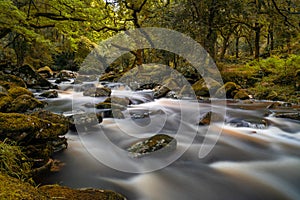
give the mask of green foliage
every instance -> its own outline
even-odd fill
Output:
[[[25,179],[29,178],[29,174],[31,169],[31,165],[28,161],[28,159],[26,155],[22,152],[21,148],[12,142],[8,142],[8,140],[3,140],[5,141],[0,142],[0,172],[1,172],[20,179]]]

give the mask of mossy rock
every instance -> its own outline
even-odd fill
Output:
[[[20,96],[19,96],[15,99],[12,101],[11,106],[9,110],[9,112],[12,112],[23,113],[27,111],[33,110],[37,108],[43,108],[45,105],[45,103],[40,101],[36,99],[31,96],[25,94]]]
[[[177,143],[176,139],[168,135],[162,134],[158,134],[151,137],[138,142],[130,146],[127,150],[130,154],[130,156],[135,157],[140,157],[156,152],[166,153],[167,152],[171,152],[175,150],[177,146]]]
[[[113,109],[126,110],[126,107],[119,104],[117,104],[106,102],[101,102],[97,104],[94,106],[98,109]]]
[[[62,135],[66,134],[68,130],[68,126],[64,124],[58,123],[53,123],[47,120],[40,119],[34,116],[27,115],[23,114],[13,113],[0,113],[0,139],[2,140],[6,138],[10,138],[12,140],[24,144],[30,144],[34,140],[48,140],[55,139]]]
[[[16,178],[14,178],[2,173],[0,173],[0,199],[17,200],[45,200],[50,199],[50,198],[46,196],[43,192],[41,192],[35,187],[31,185]]]
[[[67,187],[56,185],[47,185],[40,187],[38,190],[43,193],[50,197],[50,199],[56,199],[85,200],[126,200],[126,198],[120,194],[117,193],[109,190],[93,189],[72,189]]]
[[[40,68],[36,71],[40,74],[40,75],[46,78],[51,78],[53,75],[54,74],[51,68],[47,66]]]
[[[0,112],[7,112],[7,111],[10,107],[11,105],[12,100],[13,102],[13,98],[10,96],[4,93],[0,92]]]
[[[6,88],[0,85],[0,93],[3,93],[8,94],[8,92]]]
[[[238,99],[243,100],[250,99],[249,94],[244,90],[240,90],[234,95],[234,99]]]
[[[234,98],[235,94],[242,88],[240,86],[233,82],[228,82],[224,84],[221,88],[217,90],[216,95],[218,96],[225,95],[221,93],[224,91],[226,92],[226,97],[229,98]]]
[[[21,67],[16,69],[15,69],[13,73],[17,75],[19,77],[23,79],[28,87],[40,87],[51,88],[52,86],[52,84],[38,73],[34,68],[29,65],[25,65]]]
[[[27,95],[33,97],[33,96],[32,92],[27,89],[23,87],[20,87],[16,86],[18,87],[13,87],[8,90],[9,95],[14,98],[18,98],[16,97],[23,95]]]
[[[30,115],[38,118],[41,119],[49,121],[52,123],[58,124],[62,124],[62,125],[66,126],[66,130],[69,123],[69,119],[66,117],[62,115],[56,114],[49,111],[44,110],[40,110],[31,114]]]
[[[58,96],[58,92],[55,90],[50,90],[45,92],[44,92],[40,95],[41,97],[50,98],[57,98]]]
[[[0,85],[4,86],[7,89],[11,88],[9,87],[17,86],[26,88],[26,85],[24,81],[20,78],[16,76],[8,74],[4,74],[4,73],[0,71]]]
[[[111,94],[111,89],[107,87],[93,87],[95,88],[90,88],[84,91],[83,94],[85,96],[97,97],[110,96]]]
[[[154,95],[153,93],[154,98],[158,99],[159,98],[165,97],[168,93],[169,92],[171,91],[170,88],[165,85],[161,86],[162,85],[159,85],[157,86],[153,89],[154,93],[153,91]]]
[[[192,85],[192,87],[194,91],[197,96],[210,97],[210,95],[214,95],[216,92],[221,86],[221,84],[215,80],[211,78],[207,78],[204,80],[205,79],[201,79],[196,82]]]

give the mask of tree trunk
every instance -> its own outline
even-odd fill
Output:
[[[260,53],[260,34],[261,28],[259,24],[260,23],[255,23],[254,32],[255,30],[255,59],[259,59]]]
[[[239,58],[239,37],[236,38],[235,49],[235,54],[236,58]]]

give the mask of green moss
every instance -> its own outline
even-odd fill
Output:
[[[13,87],[8,90],[9,95],[14,98],[18,98],[16,97],[23,95],[27,95],[33,97],[33,96],[32,92],[25,88],[21,87],[16,86],[18,87]]]
[[[0,112],[6,112],[9,108],[11,105],[12,100],[13,102],[13,98],[8,95],[4,93],[0,92]]]
[[[26,144],[27,143],[34,139],[42,139],[47,140],[56,138],[60,135],[64,135],[68,130],[68,126],[58,123],[53,123],[47,120],[40,119],[36,117],[28,115],[15,113],[0,113],[0,138],[4,139],[5,138],[9,138],[15,141],[21,142]]]
[[[8,89],[11,87],[9,86],[14,86],[25,87],[26,89],[26,85],[25,83],[22,79],[18,77],[13,75],[5,74],[4,73],[0,71],[0,85],[1,85],[7,88]]]
[[[29,160],[28,159],[26,155],[22,152],[20,147],[13,143],[12,142],[8,143],[5,139],[2,143],[0,140],[0,172],[8,174],[8,175],[22,179],[26,179],[29,177],[29,173],[31,168],[31,164],[25,161]]]
[[[11,106],[9,110],[11,112],[16,112],[21,113],[25,112],[29,110],[32,110],[36,108],[43,108],[45,104],[42,102],[28,95],[24,94],[24,95],[19,96],[15,99],[12,101]]]
[[[39,192],[37,188],[34,187],[28,183],[21,181],[15,178],[14,178],[2,173],[0,173],[0,199],[13,200],[44,200],[49,199],[51,198],[47,198],[47,196],[41,192]]]

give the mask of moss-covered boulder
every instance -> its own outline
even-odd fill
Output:
[[[11,87],[17,86],[26,88],[26,85],[24,81],[20,78],[16,76],[8,74],[6,74],[0,71],[0,85],[7,89],[9,89]]]
[[[242,90],[240,90],[235,94],[233,98],[236,99],[244,100],[249,99],[250,99],[249,95],[246,90],[240,89]]]
[[[5,93],[0,92],[0,112],[7,112],[11,105],[11,103],[13,100],[13,98],[7,94]]]
[[[126,200],[126,198],[120,194],[117,193],[109,190],[91,189],[72,189],[70,188],[57,185],[46,185],[39,188],[39,191],[42,192],[52,199],[60,199],[81,200]]]
[[[45,103],[40,101],[36,99],[31,96],[25,94],[20,96],[19,96],[11,102],[11,105],[8,111],[11,112],[23,113],[27,111],[33,110],[37,108],[43,108],[45,105]]]
[[[51,199],[44,194],[44,193],[39,191],[38,188],[31,185],[16,178],[11,177],[3,173],[0,173],[0,199],[15,200],[44,200]]]
[[[174,151],[177,147],[177,143],[176,139],[168,135],[162,134],[158,134],[151,137],[138,142],[131,145],[127,150],[130,154],[129,155],[133,157],[139,157],[147,155],[156,152],[160,151],[161,153],[170,152]]]
[[[96,97],[101,97],[110,96],[111,94],[111,89],[107,87],[92,87],[94,88],[89,88],[83,92],[84,97],[85,96]]]
[[[13,73],[19,77],[23,79],[28,87],[33,87],[52,88],[52,84],[38,73],[34,68],[29,65],[25,65],[21,67],[14,70]]]
[[[41,76],[47,78],[51,78],[53,75],[54,74],[51,68],[47,66],[40,68],[36,71],[41,75]]]
[[[4,140],[5,138],[9,138],[14,141],[24,144],[30,144],[34,140],[48,140],[55,139],[62,135],[66,134],[68,130],[68,126],[64,124],[60,123],[54,123],[50,121],[41,119],[37,117],[23,114],[13,113],[0,113],[0,140]]]
[[[210,92],[212,92],[212,94],[216,94],[215,93],[221,86],[221,84],[215,80],[211,78],[206,78],[206,80],[202,79],[199,80],[192,85],[192,87],[194,91],[197,96],[209,97],[210,96]]]
[[[225,95],[221,92],[226,92],[226,97],[228,98],[232,98],[230,99],[234,98],[234,97],[241,88],[242,87],[233,82],[228,82],[224,84],[221,88],[217,90],[216,95],[219,96]]]
[[[27,89],[26,88],[17,86],[18,87],[13,87],[8,90],[9,95],[14,98],[18,98],[16,97],[23,95],[27,95],[33,97],[33,96],[32,92]]]

